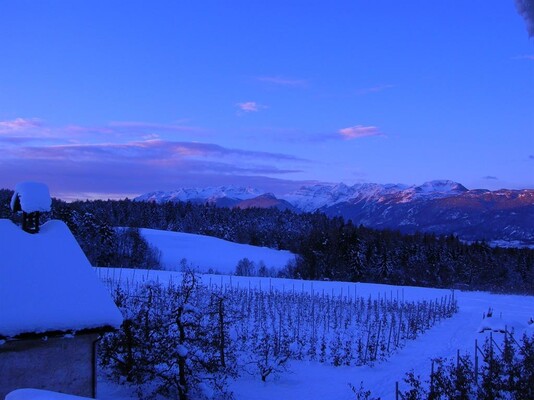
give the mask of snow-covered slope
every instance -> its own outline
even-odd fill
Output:
[[[199,235],[150,229],[140,229],[142,236],[152,245],[161,251],[161,261],[164,269],[177,271],[181,269],[181,260],[185,258],[189,264],[201,272],[215,271],[221,273],[233,274],[239,261],[245,257],[257,265],[261,261],[268,267],[280,269],[295,258],[295,255],[288,251],[235,243],[208,236]]]

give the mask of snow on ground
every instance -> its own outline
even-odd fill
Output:
[[[335,367],[314,362],[303,361],[290,363],[290,372],[262,383],[258,377],[242,376],[230,386],[237,400],[305,399],[310,400],[338,399],[343,400],[355,399],[348,383],[358,387],[361,382],[374,395],[386,400],[395,398],[395,381],[399,382],[402,391],[404,374],[412,369],[426,379],[430,371],[430,359],[438,357],[455,357],[458,349],[462,354],[473,353],[475,340],[483,342],[489,331],[479,333],[481,326],[490,325],[494,327],[506,326],[515,330],[515,337],[519,339],[524,332],[534,333],[534,324],[529,326],[527,321],[534,316],[534,296],[498,295],[485,292],[472,292],[454,291],[460,310],[453,318],[442,321],[414,341],[407,341],[404,347],[386,361],[370,366]],[[207,285],[223,287],[234,286],[269,289],[305,291],[346,296],[352,296],[400,298],[406,300],[435,299],[451,293],[451,290],[414,287],[403,287],[375,284],[336,282],[303,281],[286,279],[206,275],[201,275],[202,281]],[[119,270],[98,268],[97,273],[101,278],[125,282],[155,280],[164,283],[169,281],[180,282],[181,274],[163,271]],[[108,382],[101,382],[98,399],[128,399],[128,391]],[[483,317],[491,306],[493,310],[492,322],[485,321]],[[503,334],[493,333],[496,338]]]
[[[4,400],[89,400],[89,398],[59,393],[45,390],[33,389],[18,389],[13,391],[6,396]]]
[[[257,266],[260,261],[264,262],[267,267],[272,267],[276,269],[281,269],[290,261],[294,259],[295,255],[288,251],[235,243],[213,237],[186,233],[147,229],[140,229],[142,236],[152,245],[161,250],[161,261],[164,269],[176,271],[180,271],[180,263],[183,258],[201,272],[215,271],[221,273],[234,273],[238,262],[245,257],[254,262]]]

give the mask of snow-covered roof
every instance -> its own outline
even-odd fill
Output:
[[[47,185],[37,182],[22,182],[16,185],[14,193],[11,200],[11,208],[13,211],[17,211],[17,199],[18,197],[21,210],[27,213],[36,212],[49,212],[51,207],[51,199]]]
[[[23,231],[10,220],[0,218],[0,337],[11,337],[28,333],[44,333],[54,331],[73,331],[109,327],[119,327],[122,322],[122,316],[104,285],[98,279],[85,255],[67,226],[62,221],[52,220],[42,225],[39,235],[33,235]]]

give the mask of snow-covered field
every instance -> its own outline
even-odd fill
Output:
[[[236,400],[289,399],[353,399],[354,395],[349,388],[349,382],[357,387],[362,381],[365,388],[371,390],[374,396],[379,396],[383,399],[395,399],[395,382],[399,381],[402,389],[404,374],[411,369],[425,378],[430,371],[430,359],[437,357],[454,357],[459,349],[462,354],[473,352],[475,340],[483,341],[488,332],[479,333],[480,328],[489,324],[483,317],[490,307],[495,311],[491,325],[506,325],[514,330],[518,338],[525,332],[534,333],[534,325],[528,325],[528,321],[534,314],[534,296],[498,295],[482,292],[470,292],[454,291],[460,310],[456,315],[439,323],[414,341],[407,341],[404,347],[386,361],[370,366],[335,367],[314,362],[292,361],[289,372],[263,383],[256,377],[244,375],[231,384]],[[431,300],[450,294],[451,290],[356,283],[304,281],[285,279],[226,276],[205,274],[200,276],[204,284],[218,288],[232,286],[260,288],[264,290],[303,291],[342,296],[386,297],[408,300]],[[164,271],[122,270],[98,268],[97,273],[102,279],[125,283],[141,282],[149,280],[156,280],[163,283],[170,281],[180,282],[181,273]],[[98,399],[120,399],[135,398],[134,394],[126,389],[108,382],[100,382]]]
[[[261,261],[268,267],[279,269],[283,268],[289,261],[294,260],[295,255],[288,251],[235,243],[209,236],[150,229],[140,229],[142,236],[153,246],[161,250],[161,260],[164,270],[179,271],[181,260],[185,258],[195,269],[201,272],[207,272],[211,270],[220,273],[231,274],[235,272],[236,266],[241,259],[246,258],[258,265]]]

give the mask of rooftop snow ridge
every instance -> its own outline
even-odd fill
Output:
[[[21,230],[10,220],[0,219],[0,252],[3,262],[0,267],[0,337],[15,337],[20,334],[80,330],[107,327],[119,327],[122,322],[122,315],[115,305],[108,291],[99,280],[82,250],[64,222],[57,220],[50,220],[43,225],[39,235],[31,235]]]

